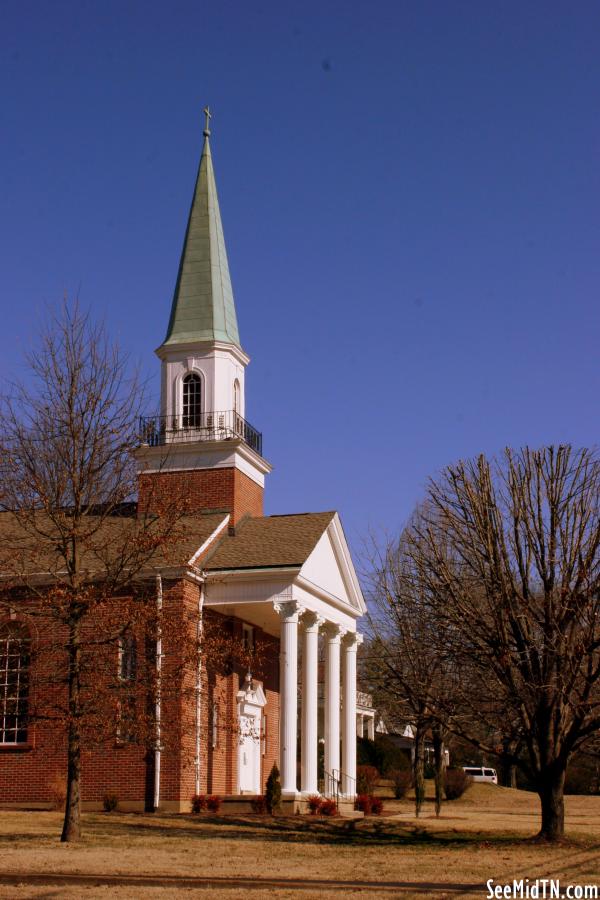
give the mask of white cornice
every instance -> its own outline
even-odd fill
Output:
[[[224,342],[212,341],[197,341],[193,342],[185,342],[169,344],[162,344],[155,350],[155,354],[162,360],[169,358],[177,358],[178,354],[184,357],[192,353],[202,356],[209,355],[212,351],[228,352],[238,361],[245,366],[249,364],[250,358],[243,350],[235,345]]]
[[[350,605],[338,597],[315,584],[311,581],[300,574],[298,574],[294,581],[295,585],[344,613],[356,619],[360,617],[363,613],[358,609]]]
[[[177,458],[178,456],[196,454],[200,456],[218,453],[237,454],[245,461],[256,468],[263,475],[269,474],[273,468],[271,464],[248,446],[241,438],[232,438],[224,441],[196,441],[174,442],[154,446],[142,445],[133,451],[133,455],[137,458],[143,457],[153,460],[157,460],[156,468],[143,471],[187,471],[191,469],[211,469],[219,467],[213,461],[205,466],[196,464],[166,465],[158,465],[160,460]],[[226,459],[220,467],[235,467],[235,458],[231,463]]]

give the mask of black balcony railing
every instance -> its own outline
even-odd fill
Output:
[[[140,443],[152,446],[161,446],[176,443],[185,443],[201,441],[219,441],[241,439],[253,450],[262,456],[262,435],[234,410],[220,412],[195,413],[191,415],[159,416],[140,417]]]

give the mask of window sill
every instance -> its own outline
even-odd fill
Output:
[[[33,750],[33,744],[29,742],[25,743],[13,744],[4,744],[0,743],[0,753],[13,752],[19,753],[22,752],[28,752]]]

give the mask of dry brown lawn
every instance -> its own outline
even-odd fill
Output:
[[[600,883],[600,797],[567,797],[567,842],[554,848],[532,840],[539,826],[538,799],[532,794],[483,784],[474,786],[464,797],[444,806],[441,817],[436,820],[429,802],[424,815],[416,820],[410,800],[386,802],[385,816],[362,821],[238,816],[234,818],[119,814],[91,814],[84,816],[85,836],[79,845],[61,845],[58,840],[61,817],[57,812],[0,812],[0,897],[5,898],[122,898],[200,896],[224,898],[259,897],[289,898],[378,897],[486,897],[486,879],[504,882],[517,878],[561,878],[564,884]]]

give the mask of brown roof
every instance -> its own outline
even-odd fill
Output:
[[[91,576],[112,572],[119,563],[123,568],[134,567],[138,570],[171,566],[184,567],[223,522],[226,512],[202,513],[182,517],[162,536],[158,519],[143,532],[133,506],[129,514],[103,517],[89,515],[86,519],[85,542],[81,563]],[[233,535],[226,528],[195,563],[198,567],[211,571],[231,569],[273,568],[287,566],[302,566],[336,513],[330,512],[247,518],[238,523]],[[57,548],[61,530],[40,512],[35,514],[35,531],[30,516],[3,512],[0,516],[0,576],[26,577],[34,574],[58,576],[65,568],[64,560]]]
[[[301,566],[307,559],[336,513],[328,512],[249,518],[243,520],[237,525],[234,536],[227,535],[223,537],[202,561],[202,567],[210,571],[228,569],[269,568],[285,566]]]
[[[162,530],[160,520],[149,521],[142,527],[134,511],[132,515],[98,516],[88,515],[83,526],[81,565],[91,574],[97,575],[114,569],[120,565],[124,568],[156,568],[168,566],[184,566],[225,519],[226,512],[212,513],[181,517],[169,527]],[[42,513],[35,513],[35,522],[32,515],[0,512],[0,575],[23,576],[37,574],[58,574],[65,571],[65,561],[57,546],[61,536],[60,528]]]

